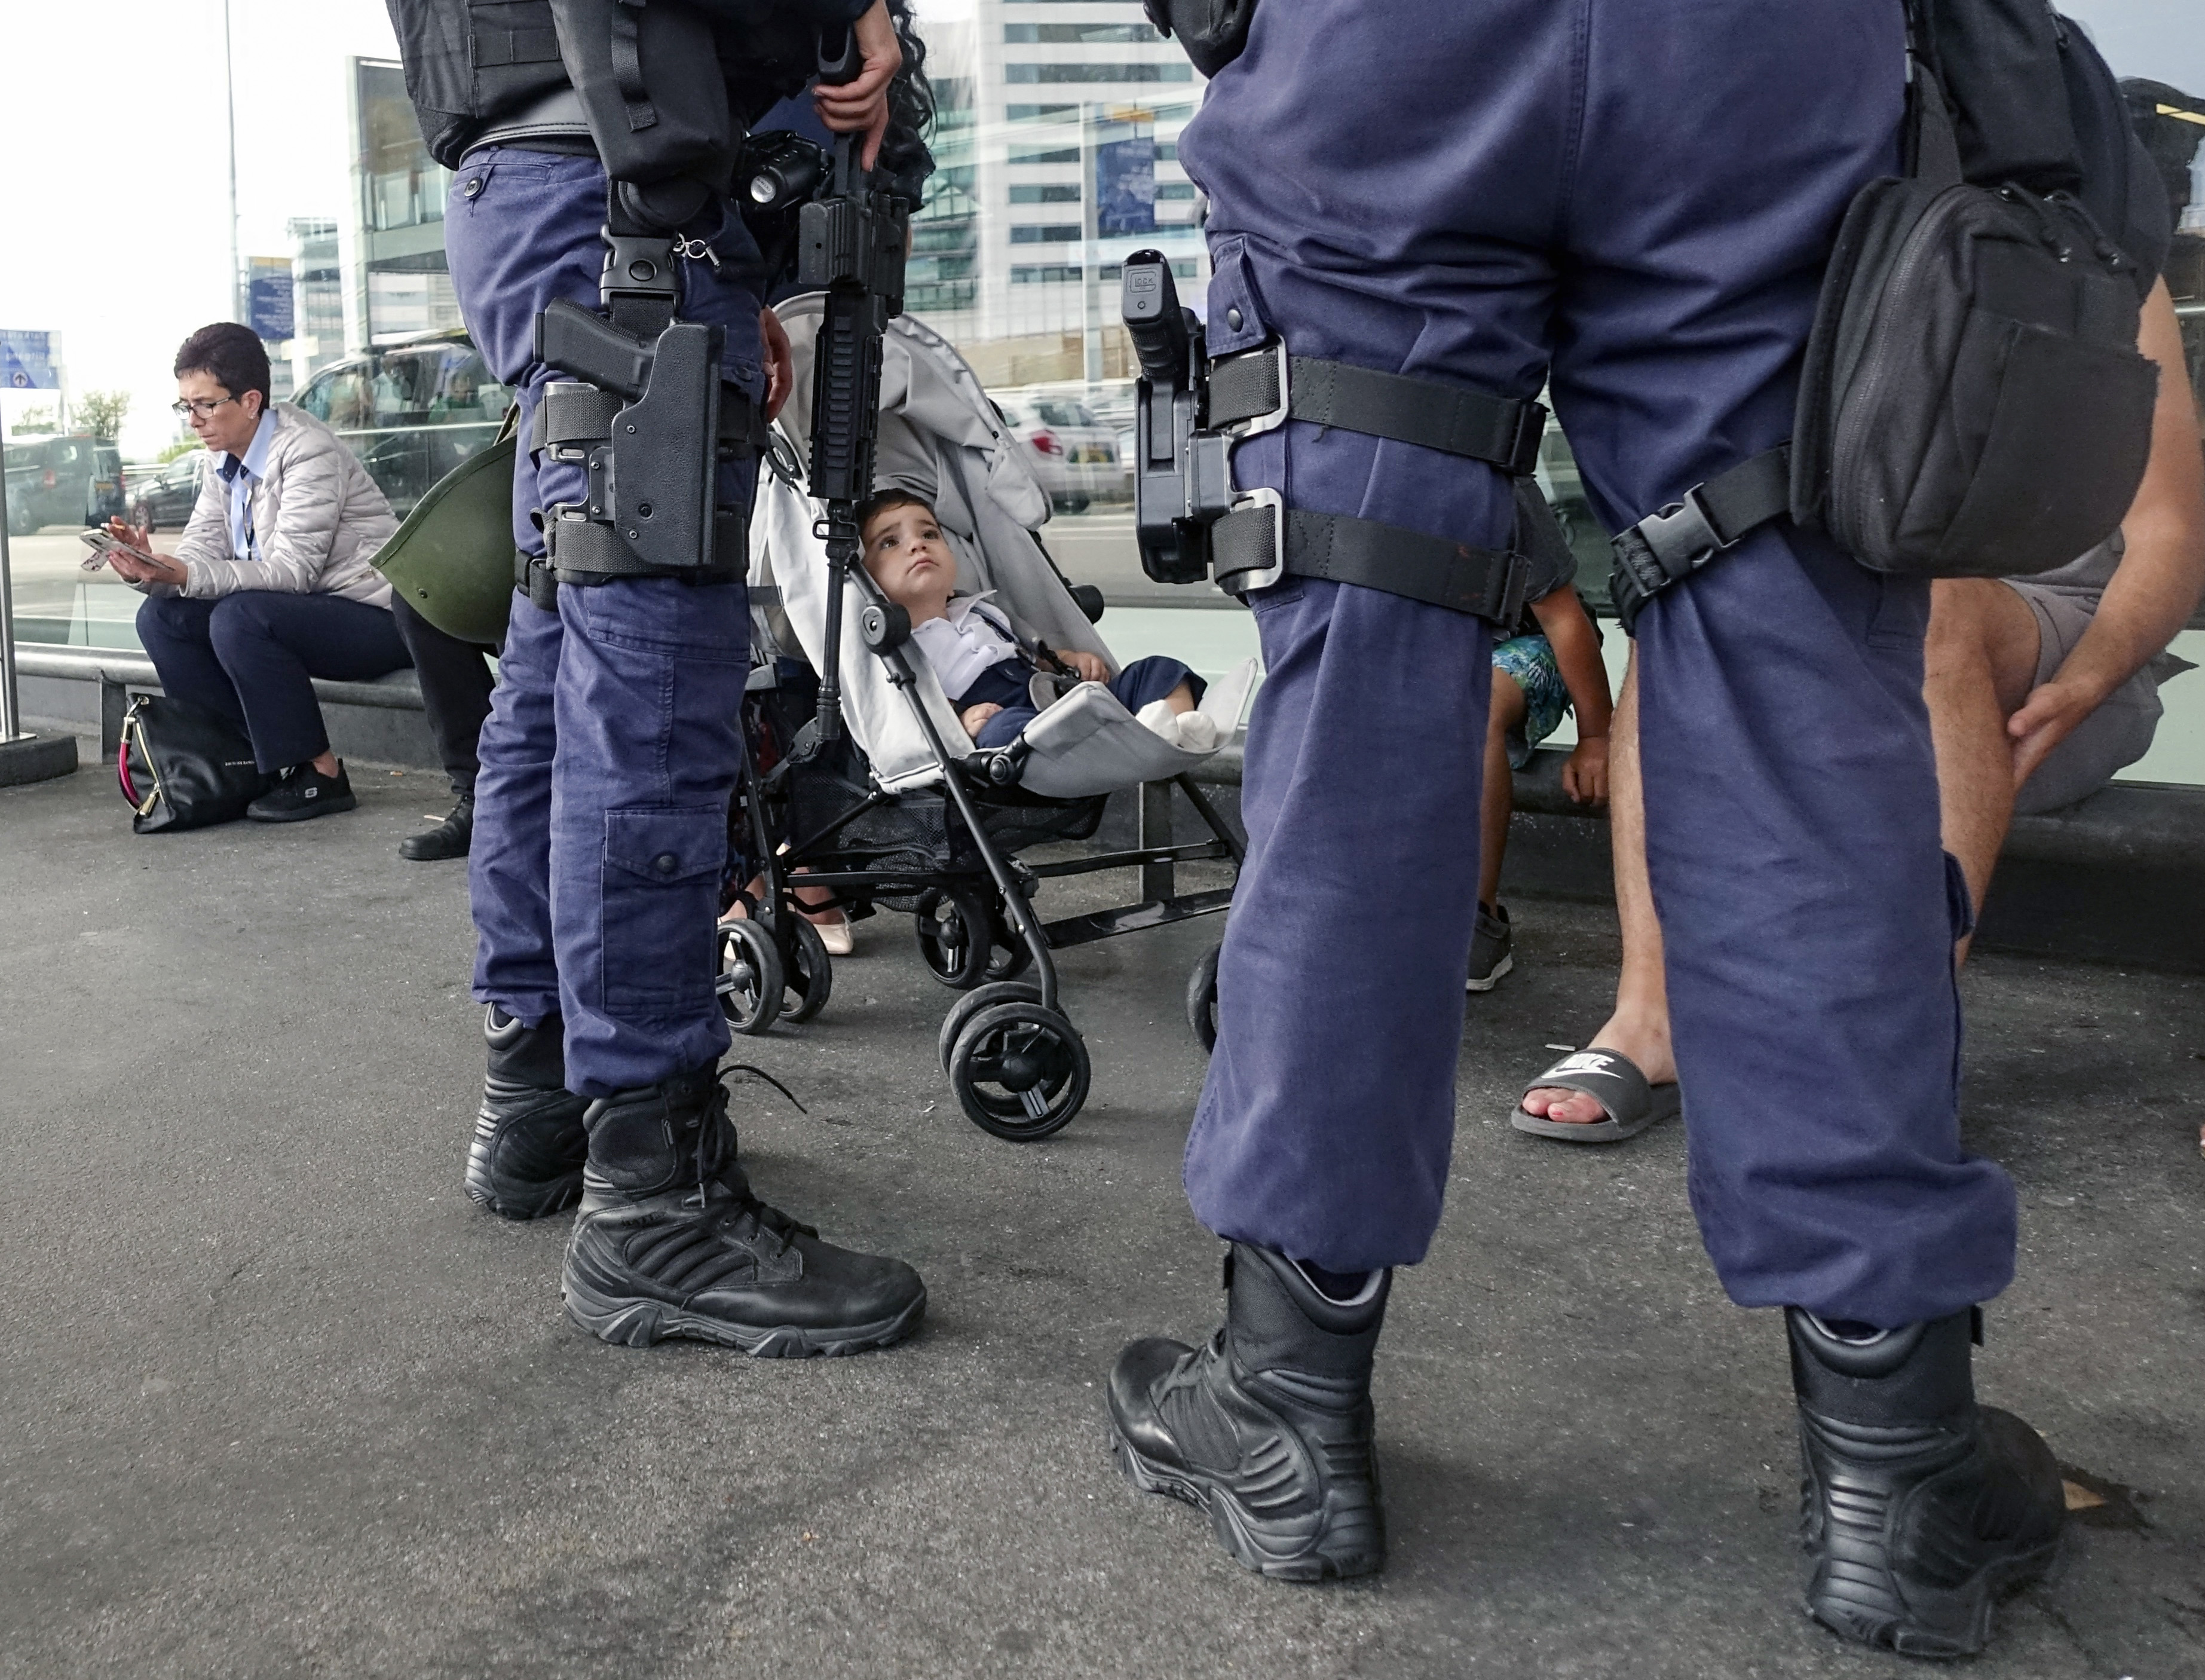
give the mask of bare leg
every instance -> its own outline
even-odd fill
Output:
[[[1514,679],[1497,667],[1494,670],[1482,791],[1479,904],[1490,912],[1498,905],[1497,893],[1513,810],[1513,774],[1507,754],[1507,732],[1524,720],[1527,708],[1524,694]]]
[[[1677,1075],[1671,1046],[1661,930],[1656,918],[1645,856],[1643,801],[1637,751],[1635,661],[1626,673],[1610,736],[1610,822],[1616,893],[1622,937],[1622,961],[1614,1013],[1590,1041],[1628,1056],[1654,1085],[1673,1082]],[[1528,1113],[1560,1122],[1590,1124],[1609,1117],[1596,1099],[1580,1093],[1545,1087],[1527,1094],[1522,1105]]]
[[[2034,613],[2019,593],[1993,579],[1952,579],[1935,583],[1926,647],[1924,695],[1929,715],[1938,773],[1943,845],[1960,861],[1973,904],[1980,910],[2012,814],[2016,790],[2006,720],[2024,703],[2035,679],[2041,636]],[[1970,941],[1958,945],[1955,960],[1964,962]]]
[[[1165,704],[1174,714],[1186,713],[1195,709],[1196,703],[1189,683],[1182,681],[1165,698]]]

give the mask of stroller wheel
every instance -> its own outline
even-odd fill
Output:
[[[938,1059],[945,1075],[949,1071],[954,1048],[966,1023],[984,1010],[1003,1003],[1016,1001],[1039,1004],[1042,995],[1038,986],[996,982],[982,986],[956,999],[945,1016],[937,1040]]]
[[[799,915],[791,916],[794,931],[792,944],[793,962],[784,963],[784,995],[782,1011],[788,1020],[797,1024],[813,1019],[824,1008],[831,993],[833,975],[830,958],[817,927]]]
[[[1066,1017],[1034,1002],[1013,1000],[984,1009],[966,1022],[950,1054],[949,1076],[962,1108],[974,1123],[994,1135],[1014,1141],[1038,1141],[1056,1132],[1078,1113],[1088,1092],[1092,1070],[1084,1043]]]
[[[943,984],[961,992],[979,985],[985,977],[990,955],[990,914],[985,903],[975,891],[961,889],[930,889],[919,899],[915,915],[915,930],[920,952],[930,973]]]
[[[718,931],[718,970],[715,987],[722,1011],[734,1031],[752,1036],[767,1032],[781,1012],[785,986],[783,967],[773,941],[763,926],[755,920],[745,920],[722,924]]]
[[[1198,962],[1190,974],[1186,999],[1188,1021],[1195,1037],[1207,1053],[1214,1051],[1217,1037],[1217,976],[1221,945],[1209,949]]]
[[[990,914],[990,924],[993,948],[984,976],[988,982],[1007,982],[1024,972],[1031,963],[1031,955],[1024,939],[1012,931],[1004,915],[998,909]]]

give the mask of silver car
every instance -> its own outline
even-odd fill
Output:
[[[1114,435],[1085,404],[1067,397],[1019,391],[990,393],[1005,420],[1022,445],[1028,463],[1059,513],[1083,513],[1093,502],[1124,500],[1130,491]]]

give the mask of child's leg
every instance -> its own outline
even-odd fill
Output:
[[[1182,662],[1162,656],[1150,656],[1126,665],[1107,686],[1129,712],[1138,713],[1144,706],[1162,699],[1174,713],[1184,713],[1196,708],[1203,684]]]
[[[1522,688],[1508,673],[1495,665],[1492,673],[1492,688],[1482,792],[1479,903],[1488,911],[1495,910],[1513,807],[1512,769],[1508,755],[1508,732],[1524,721],[1528,706]]]

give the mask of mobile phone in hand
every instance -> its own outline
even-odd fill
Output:
[[[80,533],[80,538],[93,551],[80,563],[80,569],[86,572],[95,572],[116,552],[142,562],[152,563],[152,557],[120,541],[105,530],[94,528]]]

